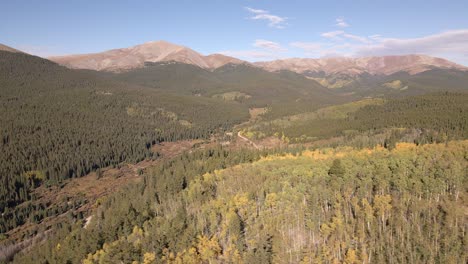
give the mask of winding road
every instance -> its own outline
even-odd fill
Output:
[[[252,141],[249,139],[241,135],[241,134],[240,130],[237,134],[238,137],[245,141],[249,144],[256,148],[256,149],[260,149],[260,147]]]

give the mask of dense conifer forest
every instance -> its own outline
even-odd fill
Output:
[[[405,72],[397,72],[388,76],[364,74],[353,80],[348,84],[336,90],[341,93],[352,93],[357,96],[369,97],[386,97],[399,98],[443,91],[458,92],[466,91],[466,84],[468,81],[468,77],[464,71],[441,69],[433,69],[417,74],[412,74]],[[387,84],[396,82],[398,85],[392,87]],[[339,74],[336,78],[340,80]]]
[[[149,150],[152,145],[165,141],[173,141],[183,139],[208,138],[217,131],[222,131],[248,118],[248,111],[235,103],[219,102],[212,99],[177,96],[155,91],[151,89],[100,79],[89,73],[69,70],[47,60],[25,54],[0,51],[0,211],[2,215],[0,219],[0,229],[2,233],[26,222],[31,212],[39,209],[28,207],[16,212],[15,205],[35,198],[30,195],[32,189],[42,184],[55,185],[69,178],[80,177],[96,169],[116,165],[122,162],[137,162],[147,158],[157,158],[157,154]]]
[[[322,86],[314,80],[307,79],[302,75],[289,71],[283,71],[274,73],[246,64],[227,64],[212,71],[205,70],[196,66],[175,62],[160,62],[156,63],[146,63],[146,67],[119,73],[99,73],[99,75],[116,80],[142,85],[177,94],[186,95],[194,95],[215,98],[222,98],[226,101],[236,101],[248,107],[270,107],[269,116],[276,117],[315,110],[327,105],[347,102],[355,98],[351,96],[342,96]]]
[[[285,138],[292,142],[304,142],[336,136],[351,135],[358,135],[369,130],[378,131],[387,128],[412,128],[420,130],[421,137],[417,141],[441,142],[451,138],[468,138],[468,93],[457,93],[441,92],[398,99],[389,99],[384,101],[376,99],[350,103],[345,105],[328,107],[311,113],[285,117],[278,119],[264,121],[246,128],[245,133],[254,139],[274,135]]]

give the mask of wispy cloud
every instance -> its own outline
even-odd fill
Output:
[[[332,31],[323,33],[320,35],[325,38],[332,39],[340,40],[341,38],[339,36],[345,33],[344,31],[340,30],[336,31]]]
[[[375,34],[367,37],[370,39],[374,40],[378,41],[376,40],[381,40],[382,38],[383,37],[379,34]]]
[[[286,51],[286,49],[282,47],[279,43],[271,41],[260,39],[258,39],[254,42],[253,46],[259,48],[261,48],[267,50],[278,52],[282,52]]]
[[[345,39],[352,40],[350,41],[355,41],[363,43],[370,43],[370,41],[368,38],[360,36],[347,33],[345,31],[339,30],[338,31],[334,31],[326,32],[321,34],[322,37],[327,38],[333,40],[339,41]]]
[[[355,35],[346,33],[344,33],[343,36],[344,37],[351,40],[363,43],[370,43],[370,40],[365,37]]]
[[[315,42],[293,42],[289,44],[292,47],[297,48],[303,50],[306,56],[320,56],[320,52],[321,52],[323,48],[323,44]]]
[[[276,42],[260,39],[256,39],[252,45],[253,49],[241,50],[231,50],[218,52],[220,53],[229,56],[235,57],[249,61],[266,60],[271,60],[275,59],[284,58],[286,53],[288,50],[280,44]]]
[[[321,43],[311,42],[293,42],[289,45],[293,47],[299,48],[310,51],[315,50],[317,50],[321,49],[322,45]]]
[[[363,36],[349,33],[345,28],[350,26],[343,17],[336,18],[336,26],[344,29],[325,32],[320,35],[324,41],[319,41],[320,45],[312,44],[314,54],[332,53],[337,55],[362,56],[399,55],[408,54],[424,54],[432,56],[439,56],[458,61],[463,61],[466,65],[468,62],[468,29],[452,30],[416,38],[390,38],[377,34],[367,36]],[[291,46],[302,49],[305,54],[310,54],[312,49],[307,45],[302,42],[295,42],[290,44]]]
[[[264,14],[269,13],[268,11],[260,9],[254,9],[249,7],[245,7],[246,10],[254,14]]]
[[[268,26],[280,29],[285,28],[286,24],[287,17],[283,17],[271,14],[270,13],[270,12],[265,10],[259,9],[255,9],[248,7],[244,8],[253,15],[249,17],[249,19],[256,20],[264,20],[268,21]]]
[[[348,51],[354,44],[345,43],[341,44],[334,42],[293,42],[289,44],[292,47],[297,48],[302,50],[305,56],[310,57],[327,57],[346,56],[350,56]]]
[[[336,23],[335,25],[342,28],[349,27],[349,24],[343,19],[345,18],[338,18],[336,19]]]
[[[356,55],[360,56],[377,55],[383,55],[414,54],[412,53],[440,56],[456,56],[454,55],[468,57],[468,29],[464,29],[460,30],[452,30],[417,38],[408,38],[404,39],[394,38],[382,38],[377,42],[372,44],[359,47],[356,51]]]
[[[425,36],[416,38],[387,38],[380,35],[372,35],[367,37],[351,34],[341,30],[321,33],[322,41],[316,42],[292,42],[289,46],[302,49],[305,56],[325,57],[332,56],[350,56],[354,57],[373,56],[395,55],[418,54],[423,54],[431,56],[443,57],[468,66],[468,29],[462,29],[460,30],[452,30]]]
[[[219,53],[228,56],[230,56],[250,61],[252,60],[256,60],[261,59],[263,60],[275,58],[274,54],[270,53],[272,52],[257,50],[239,50],[235,51],[231,50],[226,50],[228,51],[222,51],[217,53]]]

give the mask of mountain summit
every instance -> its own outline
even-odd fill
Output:
[[[50,57],[49,59],[70,68],[83,69],[89,69],[103,71],[119,71],[143,67],[145,62],[177,61],[182,63],[195,65],[205,69],[212,69],[217,68],[229,63],[233,63],[238,64],[244,61],[219,54],[204,56],[197,52],[189,48],[164,41],[153,41],[127,48],[115,49],[99,53],[62,56]]]

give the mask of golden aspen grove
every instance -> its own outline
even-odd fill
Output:
[[[17,259],[18,263],[33,263],[40,258],[52,262],[114,263],[119,262],[154,263],[377,263],[389,261],[395,263],[461,263],[466,257],[466,202],[468,141],[453,141],[448,143],[420,145],[399,142],[392,151],[381,147],[357,149],[351,147],[327,148],[286,153],[232,153],[219,150],[196,153],[159,166],[145,175],[145,183],[133,186],[105,201],[88,227],[83,229],[80,222],[64,227],[61,240],[51,240],[37,250],[33,257],[24,256]],[[228,161],[220,167],[213,164],[221,158]],[[186,180],[188,188],[181,188]],[[111,241],[101,245],[98,241]]]

